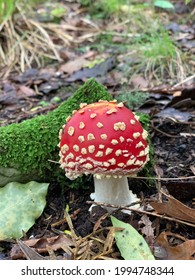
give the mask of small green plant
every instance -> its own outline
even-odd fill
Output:
[[[184,64],[182,60],[182,55],[180,51],[171,39],[168,33],[165,29],[161,27],[158,32],[155,32],[150,34],[146,34],[137,40],[137,50],[138,56],[142,62],[139,66],[139,68],[145,68],[145,73],[147,77],[151,76],[155,76],[156,78],[161,79],[166,75],[180,79],[184,78],[185,75]]]
[[[51,11],[51,15],[56,18],[60,18],[64,16],[66,13],[66,8],[62,6],[61,7],[57,7],[55,8]]]
[[[9,18],[13,13],[15,8],[15,2],[17,1],[11,0],[0,0],[0,24],[5,20]]]
[[[155,0],[154,2],[154,6],[157,7],[164,9],[174,9],[174,8],[173,4],[169,1],[161,0]]]
[[[84,6],[89,7],[89,10],[90,14],[96,17],[100,17],[103,18],[112,14],[118,13],[120,10],[121,6],[126,4],[130,1],[124,0],[108,0],[110,1],[105,0],[95,1],[95,2],[91,0],[79,0],[80,4]]]
[[[123,92],[119,94],[116,98],[118,102],[125,102],[126,105],[129,109],[134,110],[143,104],[148,97],[150,95],[146,92],[134,91],[131,92]]]
[[[154,59],[157,58],[167,58],[165,59],[175,58],[176,56],[176,48],[167,32],[162,28],[159,31],[159,33],[157,32],[153,34],[147,35],[144,36],[142,40],[143,46],[141,46],[141,50],[143,53],[144,57],[149,58],[153,57]],[[145,38],[146,42],[144,43],[143,41]]]
[[[100,6],[105,13],[105,14],[109,14],[108,15],[119,11],[121,5],[122,5],[127,2],[124,0],[108,0],[110,1],[104,0],[102,0],[99,2],[101,6]]]

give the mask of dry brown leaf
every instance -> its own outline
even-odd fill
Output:
[[[195,260],[195,258],[193,257],[192,257],[195,253],[195,240],[188,240],[176,246],[172,246],[170,245],[167,237],[170,235],[172,236],[174,234],[170,234],[167,232],[163,232],[157,237],[155,246],[156,250],[161,251],[163,252],[162,257],[161,255],[160,259],[169,260]],[[154,253],[157,258],[159,255],[160,254],[155,254],[155,250]]]
[[[87,59],[94,56],[95,53],[91,51],[89,51],[89,52],[81,56],[76,58],[73,60],[69,61],[66,63],[61,65],[60,69],[58,70],[60,71],[68,74],[69,75],[70,75],[84,67],[88,62],[88,60]]]
[[[131,82],[134,88],[147,88],[149,84],[147,80],[146,80],[140,75],[136,75],[132,77]]]
[[[157,202],[152,202],[150,203],[153,208],[154,208],[156,212],[160,214],[164,214],[174,218],[189,222],[194,223],[195,223],[195,209],[190,208],[185,205],[178,200],[171,196],[164,193],[163,194],[167,197],[168,201],[166,202],[161,202],[163,203]]]
[[[32,89],[24,85],[20,85],[22,86],[19,86],[19,90],[17,94],[20,98],[28,97],[32,97],[37,95],[37,93]]]
[[[39,239],[31,239],[24,241],[23,242],[24,247],[25,245],[29,247],[34,249],[37,253],[47,253],[48,250],[47,249],[48,245],[53,250],[55,251],[62,248],[62,243],[64,248],[64,246],[72,246],[73,244],[73,243],[70,238],[63,234],[60,234],[60,235],[53,237],[48,238],[44,237],[43,237]],[[24,257],[24,255],[21,249],[18,245],[19,244],[15,244],[12,249],[11,252],[11,258],[14,259],[19,259]]]
[[[153,237],[154,239],[154,228],[152,227],[152,223],[147,215],[143,215],[138,223],[140,224],[138,225],[144,225],[144,226],[140,228],[140,229],[142,233],[143,234],[148,238],[149,238]]]
[[[173,97],[173,98],[168,105],[169,107],[178,108],[176,109],[181,108],[185,106],[186,109],[186,106],[190,106],[191,107],[194,103],[194,97],[195,91],[195,87],[191,87],[193,88],[184,88],[186,89],[182,90],[181,95]]]
[[[86,58],[80,57],[68,62],[64,64],[60,67],[60,71],[61,71],[70,75],[75,72],[81,69],[87,62]]]
[[[26,259],[31,260],[45,260],[48,259],[44,257],[39,254],[33,249],[27,245],[25,244],[26,243],[20,240],[18,240],[17,243],[20,249],[23,253],[26,258]]]

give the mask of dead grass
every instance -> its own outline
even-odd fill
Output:
[[[35,65],[38,67],[42,67],[47,62],[51,60],[61,61],[59,53],[60,48],[72,46],[83,42],[90,39],[97,31],[97,27],[91,26],[89,24],[89,28],[77,27],[68,24],[42,23],[32,19],[29,19],[25,13],[17,6],[18,11],[20,16],[17,20],[13,17],[5,20],[0,26],[0,68],[4,71],[1,71],[1,77],[7,77],[11,71],[15,70],[18,72],[24,71],[28,67]],[[79,36],[75,37],[73,32],[81,34]]]
[[[141,68],[143,72],[146,79],[154,79],[157,81],[164,79],[177,79],[177,81],[183,81],[186,77],[187,73],[189,73],[189,69],[186,62],[187,61],[185,56],[182,52],[173,41],[167,31],[159,26],[159,30],[142,35],[140,39],[139,37],[132,46],[132,48],[136,49],[137,53],[138,60],[140,61],[137,65],[137,70],[135,71],[140,71]]]
[[[145,78],[155,79],[155,80],[160,82],[163,79],[167,79],[165,78],[172,79],[176,79],[177,81],[181,81],[185,79],[187,74],[189,70],[187,65],[184,61],[181,56],[181,53],[178,51],[176,51],[176,56],[175,58],[173,57],[169,59],[165,57],[161,57],[155,58],[152,57],[148,59],[144,59],[144,62],[139,65],[144,68],[144,74]]]

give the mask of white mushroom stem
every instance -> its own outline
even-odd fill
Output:
[[[121,178],[116,178],[112,177],[108,178],[103,178],[99,179],[94,176],[94,183],[95,187],[94,200],[96,202],[100,202],[121,206],[125,206],[138,201],[138,199],[136,195],[132,193],[133,192],[129,190],[128,181],[126,175]],[[108,207],[106,207],[107,211],[109,212],[114,210],[114,208]],[[123,210],[123,212],[130,213],[130,211]]]

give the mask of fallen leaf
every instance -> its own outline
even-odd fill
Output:
[[[147,81],[140,75],[136,75],[132,77],[131,82],[133,86],[133,88],[139,89],[137,88],[147,88],[149,84],[148,81]]]
[[[195,223],[195,209],[190,208],[185,205],[178,200],[171,196],[164,193],[163,194],[167,197],[168,201],[164,202],[150,202],[150,205],[154,208],[156,212],[160,214],[164,214],[174,218],[182,220],[188,222]]]
[[[60,58],[64,60],[62,61],[67,61],[65,62],[72,60],[76,58],[76,54],[73,52],[67,50],[67,48],[63,47],[59,50],[59,52]]]
[[[50,81],[52,82],[46,82],[41,84],[38,88],[39,91],[45,93],[43,94],[48,94],[53,91],[56,91],[61,86],[59,82],[55,81]]]
[[[186,107],[193,107],[195,104],[195,88],[191,88],[187,89],[187,88],[183,90],[182,90],[181,94],[173,97],[173,98],[169,104],[167,104],[167,107],[179,108]]]
[[[140,223],[138,224],[142,226],[141,228],[140,226],[140,231],[147,237],[145,238],[149,238],[154,237],[154,228],[152,227],[152,223],[147,215],[143,215],[138,223]]]
[[[98,64],[97,64],[92,68],[90,68],[86,67],[77,71],[67,78],[66,79],[67,82],[73,82],[78,80],[82,80],[87,78],[103,77],[107,74],[107,72],[114,68],[116,64],[116,61],[114,57],[109,57],[102,62]]]
[[[180,25],[179,24],[174,22],[171,22],[167,25],[165,25],[165,29],[173,32],[176,33],[180,31]]]
[[[154,254],[156,258],[166,260],[195,260],[195,258],[193,257],[192,257],[195,253],[195,240],[189,240],[185,241],[181,244],[175,246],[171,246],[169,243],[168,238],[169,235],[173,236],[174,235],[167,232],[162,232],[157,238],[154,247]]]
[[[22,241],[20,240],[18,240],[17,243],[19,247],[23,253],[25,255],[26,259],[31,260],[45,260],[48,259],[44,257],[39,254],[33,249],[31,248]]]
[[[76,72],[84,67],[88,62],[87,58],[93,57],[94,56],[94,52],[90,51],[91,52],[86,53],[83,55],[72,60],[67,62],[67,63],[61,65],[60,69],[58,70],[61,72],[63,72],[69,75],[71,75],[75,72]]]
[[[124,230],[117,231],[115,232],[115,236],[117,247],[118,247],[122,257],[126,260],[154,260],[154,256],[152,254],[148,245],[143,237],[129,224],[123,222],[119,220],[112,216],[111,215],[111,220],[114,227],[122,228]]]
[[[183,112],[174,108],[167,108],[160,111],[160,112],[155,115],[155,117],[161,117],[162,119],[171,118],[172,118],[178,121],[183,122],[187,122],[193,115],[187,112]]]
[[[26,69],[23,73],[18,76],[14,77],[13,80],[20,83],[25,83],[32,79],[32,80],[36,78],[34,77],[37,77],[39,73],[39,70],[35,68],[28,68],[30,69]]]
[[[73,243],[70,238],[63,234],[60,234],[60,235],[48,238],[44,237],[37,239],[30,239],[22,242],[23,247],[19,246],[19,244],[15,244],[11,250],[11,254],[10,254],[12,259],[19,259],[24,258],[24,253],[22,250],[22,248],[26,248],[25,249],[28,247],[32,249],[37,253],[46,253],[48,252],[48,248],[50,248],[54,251],[56,251],[62,248],[68,247],[73,245]]]
[[[5,93],[1,93],[0,96],[0,104],[3,105],[9,105],[16,104],[18,100],[17,96],[16,98],[16,93],[14,92],[9,94]]]
[[[19,96],[21,98],[36,96],[37,94],[34,90],[26,86],[22,85],[20,86],[19,87],[19,91],[17,92],[17,96]]]
[[[27,232],[32,226],[37,218],[41,215],[46,204],[46,196],[49,183],[39,183],[32,181],[25,184],[14,182],[9,183],[4,187],[0,189],[0,198],[1,196],[0,205],[0,240],[4,240],[10,238],[19,238],[23,236],[23,232]]]
[[[60,71],[70,75],[79,70],[87,63],[87,60],[83,57],[79,57],[75,59],[64,64],[60,67]]]

